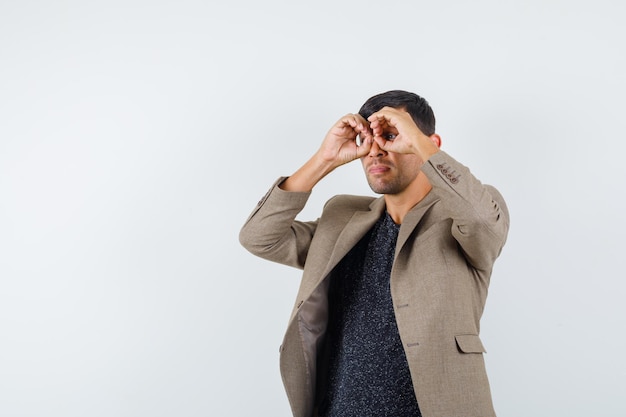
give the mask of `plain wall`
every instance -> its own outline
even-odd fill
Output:
[[[624,50],[626,7],[622,1],[320,1],[303,3],[284,1],[4,1],[0,2],[0,416],[289,416],[289,408],[278,370],[278,350],[297,289],[301,272],[253,257],[238,245],[237,234],[249,213],[277,176],[292,174],[317,148],[330,126],[345,113],[355,112],[370,95],[392,89],[406,89],[427,97],[436,112],[443,149],[468,166],[479,179],[497,187],[507,199],[512,221],[508,242],[496,264],[481,331],[496,410],[501,417],[626,416],[626,350],[624,184],[626,57]],[[371,194],[358,162],[339,169],[318,185],[300,219],[315,219],[325,201],[335,193]]]

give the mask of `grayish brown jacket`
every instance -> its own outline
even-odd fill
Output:
[[[468,169],[441,150],[421,167],[434,189],[406,215],[400,229],[390,283],[397,324],[408,362],[417,400],[424,417],[495,417],[483,358],[484,348],[479,336],[481,318],[485,304],[493,265],[506,240],[509,226],[508,210],[502,197],[496,189],[477,180]],[[240,241],[245,248],[260,257],[304,270],[299,291],[280,351],[281,373],[294,417],[315,417],[315,394],[318,351],[326,329],[328,276],[333,268],[375,223],[386,209],[383,197],[335,196],[327,202],[320,218],[312,223],[294,220],[304,206],[310,194],[283,191],[277,186],[284,178],[274,185],[253,211],[240,232]]]

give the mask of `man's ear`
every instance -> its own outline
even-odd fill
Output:
[[[429,138],[433,144],[434,143],[439,149],[441,146],[441,137],[437,134],[436,133],[429,136]]]

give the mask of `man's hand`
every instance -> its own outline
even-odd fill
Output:
[[[436,133],[430,136],[426,136],[415,123],[409,113],[404,110],[389,107],[385,107],[368,118],[374,139],[380,148],[388,152],[407,154],[412,153],[418,155],[423,162],[435,153],[439,151],[440,142],[440,138]]]
[[[373,140],[373,136],[368,123],[363,117],[358,114],[347,114],[335,123],[328,132],[323,142],[319,151],[320,157],[325,161],[331,163],[333,169],[337,167],[367,155],[371,147]],[[361,140],[357,144],[357,135]]]
[[[368,122],[361,116],[357,114],[348,114],[335,123],[328,132],[316,154],[291,176],[278,186],[282,189],[288,191],[309,191],[325,176],[339,166],[367,155],[370,151],[374,139]],[[361,139],[357,145],[357,137]]]

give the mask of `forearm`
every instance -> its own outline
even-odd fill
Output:
[[[468,169],[445,152],[441,151],[425,163],[422,170],[427,176],[435,191],[441,198],[441,202],[450,214],[453,220],[452,233],[463,249],[470,262],[476,267],[482,269],[490,268],[502,249],[507,237],[509,225],[509,214],[505,201],[497,190],[490,186],[482,184]]]
[[[296,192],[310,192],[318,182],[335,169],[335,165],[333,161],[326,161],[318,152],[292,175],[279,185],[282,190]]]
[[[265,259],[296,267],[302,268],[308,251],[308,246],[316,228],[316,222],[300,222],[295,220],[296,215],[302,210],[310,194],[305,192],[290,192],[284,191],[277,186],[283,179],[281,178],[259,202],[241,229],[239,236],[240,243],[250,252]]]

